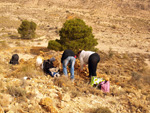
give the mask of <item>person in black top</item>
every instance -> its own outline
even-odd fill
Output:
[[[64,51],[61,58],[61,62],[63,66],[63,72],[65,76],[68,76],[67,71],[67,66],[69,62],[70,64],[70,70],[71,76],[70,77],[73,82],[74,78],[74,68],[76,57],[73,51],[69,49],[68,49]]]

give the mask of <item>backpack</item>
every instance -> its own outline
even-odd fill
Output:
[[[105,92],[105,93],[110,91],[110,82],[108,81],[102,81],[99,85],[102,91]]]
[[[59,68],[55,67],[57,68],[50,68],[49,70],[49,74],[53,77],[59,77],[60,76],[59,71],[60,71]]]
[[[11,60],[10,58],[10,62],[8,63],[15,65],[15,64],[19,64],[18,59],[19,61],[19,57],[18,54],[13,54]]]
[[[43,71],[48,74],[49,72],[49,68],[53,68],[54,67],[52,61],[51,62],[48,58],[48,60],[44,60],[42,67]]]
[[[45,73],[48,74],[53,77],[59,77],[60,76],[59,71],[60,70],[56,67],[55,66],[54,62],[56,61],[54,57],[53,58],[45,60],[44,61],[42,65],[42,68]]]

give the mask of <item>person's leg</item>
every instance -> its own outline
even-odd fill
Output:
[[[89,73],[89,77],[93,76],[92,75],[92,63],[90,58],[89,56],[88,67]]]
[[[69,76],[67,74],[67,66],[69,61],[67,57],[63,62],[63,72],[65,76]]]
[[[97,65],[100,60],[100,58],[98,54],[96,53],[92,54],[89,58],[89,62],[90,66],[88,67],[90,68],[89,71],[89,77],[94,76],[96,76]]]
[[[70,67],[71,65],[70,71],[71,75],[70,78],[73,79],[74,79],[74,70],[75,60],[77,60],[73,57],[70,57]]]
[[[97,64],[97,60],[93,60],[92,63],[92,73],[91,71],[92,75],[92,76],[96,76]]]

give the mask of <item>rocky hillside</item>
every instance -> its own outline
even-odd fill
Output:
[[[36,60],[37,56],[41,56],[45,59],[55,57],[58,62],[58,66],[61,70],[60,63],[60,59],[63,52],[57,52],[41,47],[25,47],[19,46],[11,48],[3,44],[3,48],[0,52],[2,56],[1,57],[0,67],[1,71],[0,81],[0,98],[1,112],[14,113],[36,113],[34,112],[43,113],[49,112],[54,113],[71,113],[69,112],[76,113],[78,112],[83,113],[97,113],[101,111],[103,113],[130,113],[137,112],[148,113],[150,110],[150,92],[149,87],[150,83],[149,81],[150,77],[148,75],[150,71],[147,64],[144,60],[150,57],[146,55],[134,54],[121,54],[114,52],[110,51],[109,53],[99,52],[101,56],[101,62],[98,66],[98,71],[97,73],[99,77],[109,77],[111,85],[110,88],[110,93],[104,93],[98,88],[91,87],[88,83],[88,72],[85,67],[83,74],[79,72],[80,67],[79,60],[76,61],[75,70],[75,81],[76,82],[72,83],[69,78],[63,77],[62,70],[60,71],[61,77],[53,78],[48,75],[45,75],[42,70],[38,67],[36,67]],[[13,53],[17,53],[20,57],[19,64],[14,66],[8,63],[10,58]]]
[[[150,36],[150,1],[148,0],[105,0],[54,0],[0,0],[0,52],[1,56],[0,67],[0,113],[45,113],[49,112],[54,113],[100,113],[98,112],[107,113],[150,113]],[[41,69],[35,65],[35,63],[37,56],[41,56],[45,59],[55,57],[59,63],[58,67],[61,67],[60,60],[62,53],[53,51],[46,48],[49,40],[53,40],[59,38],[58,31],[66,20],[76,17],[83,19],[87,24],[93,28],[93,33],[98,40],[99,43],[97,47],[99,50],[98,52],[101,57],[101,61],[98,65],[97,73],[100,78],[106,76],[110,78],[110,93],[104,93],[98,88],[91,87],[88,83],[88,71],[86,67],[83,73],[79,72],[80,65],[78,60],[76,61],[75,70],[75,81],[73,84],[69,78],[64,78],[61,69],[61,77],[55,78],[45,75]],[[36,31],[37,35],[35,39],[27,40],[22,40],[18,34],[17,29],[23,19],[31,20],[37,23],[38,27]],[[13,66],[8,63],[13,53],[17,53],[20,57],[18,65]]]

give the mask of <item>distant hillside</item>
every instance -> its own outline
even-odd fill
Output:
[[[150,35],[150,1],[146,0],[107,0],[54,0],[7,0],[7,2],[4,0],[0,0],[0,21],[4,21],[0,23],[1,29],[2,27],[4,33],[7,28],[15,31],[18,27],[21,21],[25,19],[33,21],[37,23],[38,27],[38,36],[45,36],[49,39],[54,39],[59,38],[58,32],[59,30],[67,19],[70,19],[75,17],[83,19],[86,23],[88,25],[92,27],[95,38],[97,38],[99,42],[98,48],[104,50],[108,50],[111,48],[114,50],[120,51],[143,52],[149,52],[150,48],[149,33]]]
[[[97,1],[93,0],[54,0],[56,1],[52,0],[20,0],[22,1],[18,0],[7,0],[7,2],[17,3],[21,3],[25,5],[31,5],[44,6],[42,5],[47,6],[49,6],[55,4],[56,6],[56,4],[61,6],[65,6],[76,7],[82,8],[99,9],[108,9],[107,11],[111,13],[112,13],[112,10],[121,11],[126,11],[123,13],[129,13],[131,10],[131,12],[135,11],[139,11],[135,13],[137,13],[142,10],[143,11],[149,11],[150,9],[150,1],[148,0],[118,0],[95,0]],[[6,2],[6,0],[0,0],[2,2]],[[31,3],[33,4],[30,4]]]

